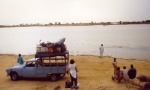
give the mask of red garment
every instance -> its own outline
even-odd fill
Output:
[[[123,78],[123,75],[121,71],[117,71],[116,74],[116,81],[117,79],[119,83]]]

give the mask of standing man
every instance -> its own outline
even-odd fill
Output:
[[[23,58],[21,57],[21,53],[20,55],[19,53],[17,62],[20,64],[24,64]]]
[[[115,57],[114,60],[112,64],[114,68],[114,75],[116,75],[117,69],[117,62]]]
[[[103,58],[103,54],[104,50],[103,44],[101,44],[100,48],[99,46],[100,53],[100,57]]]
[[[77,83],[77,68],[75,64],[75,62],[72,58],[70,61],[70,63],[68,67],[68,72],[70,73],[71,83],[71,88],[73,88],[77,89],[78,88]]]

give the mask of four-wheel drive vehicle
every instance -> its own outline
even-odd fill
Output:
[[[17,80],[21,77],[32,78],[50,78],[51,81],[56,81],[61,76],[65,76],[65,73],[66,75],[69,59],[69,54],[68,52],[64,52],[62,53],[53,54],[45,53],[39,53],[35,55],[35,58],[28,60],[27,60],[25,64],[21,65],[17,65],[13,67],[9,68],[6,69],[7,75],[8,76],[10,76],[13,81]]]

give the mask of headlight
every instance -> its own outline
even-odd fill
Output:
[[[11,68],[7,68],[6,71],[8,73],[9,73],[13,70]]]

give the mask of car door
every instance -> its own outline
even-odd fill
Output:
[[[22,76],[25,77],[36,77],[36,69],[35,62],[27,62],[24,68],[22,68]]]

